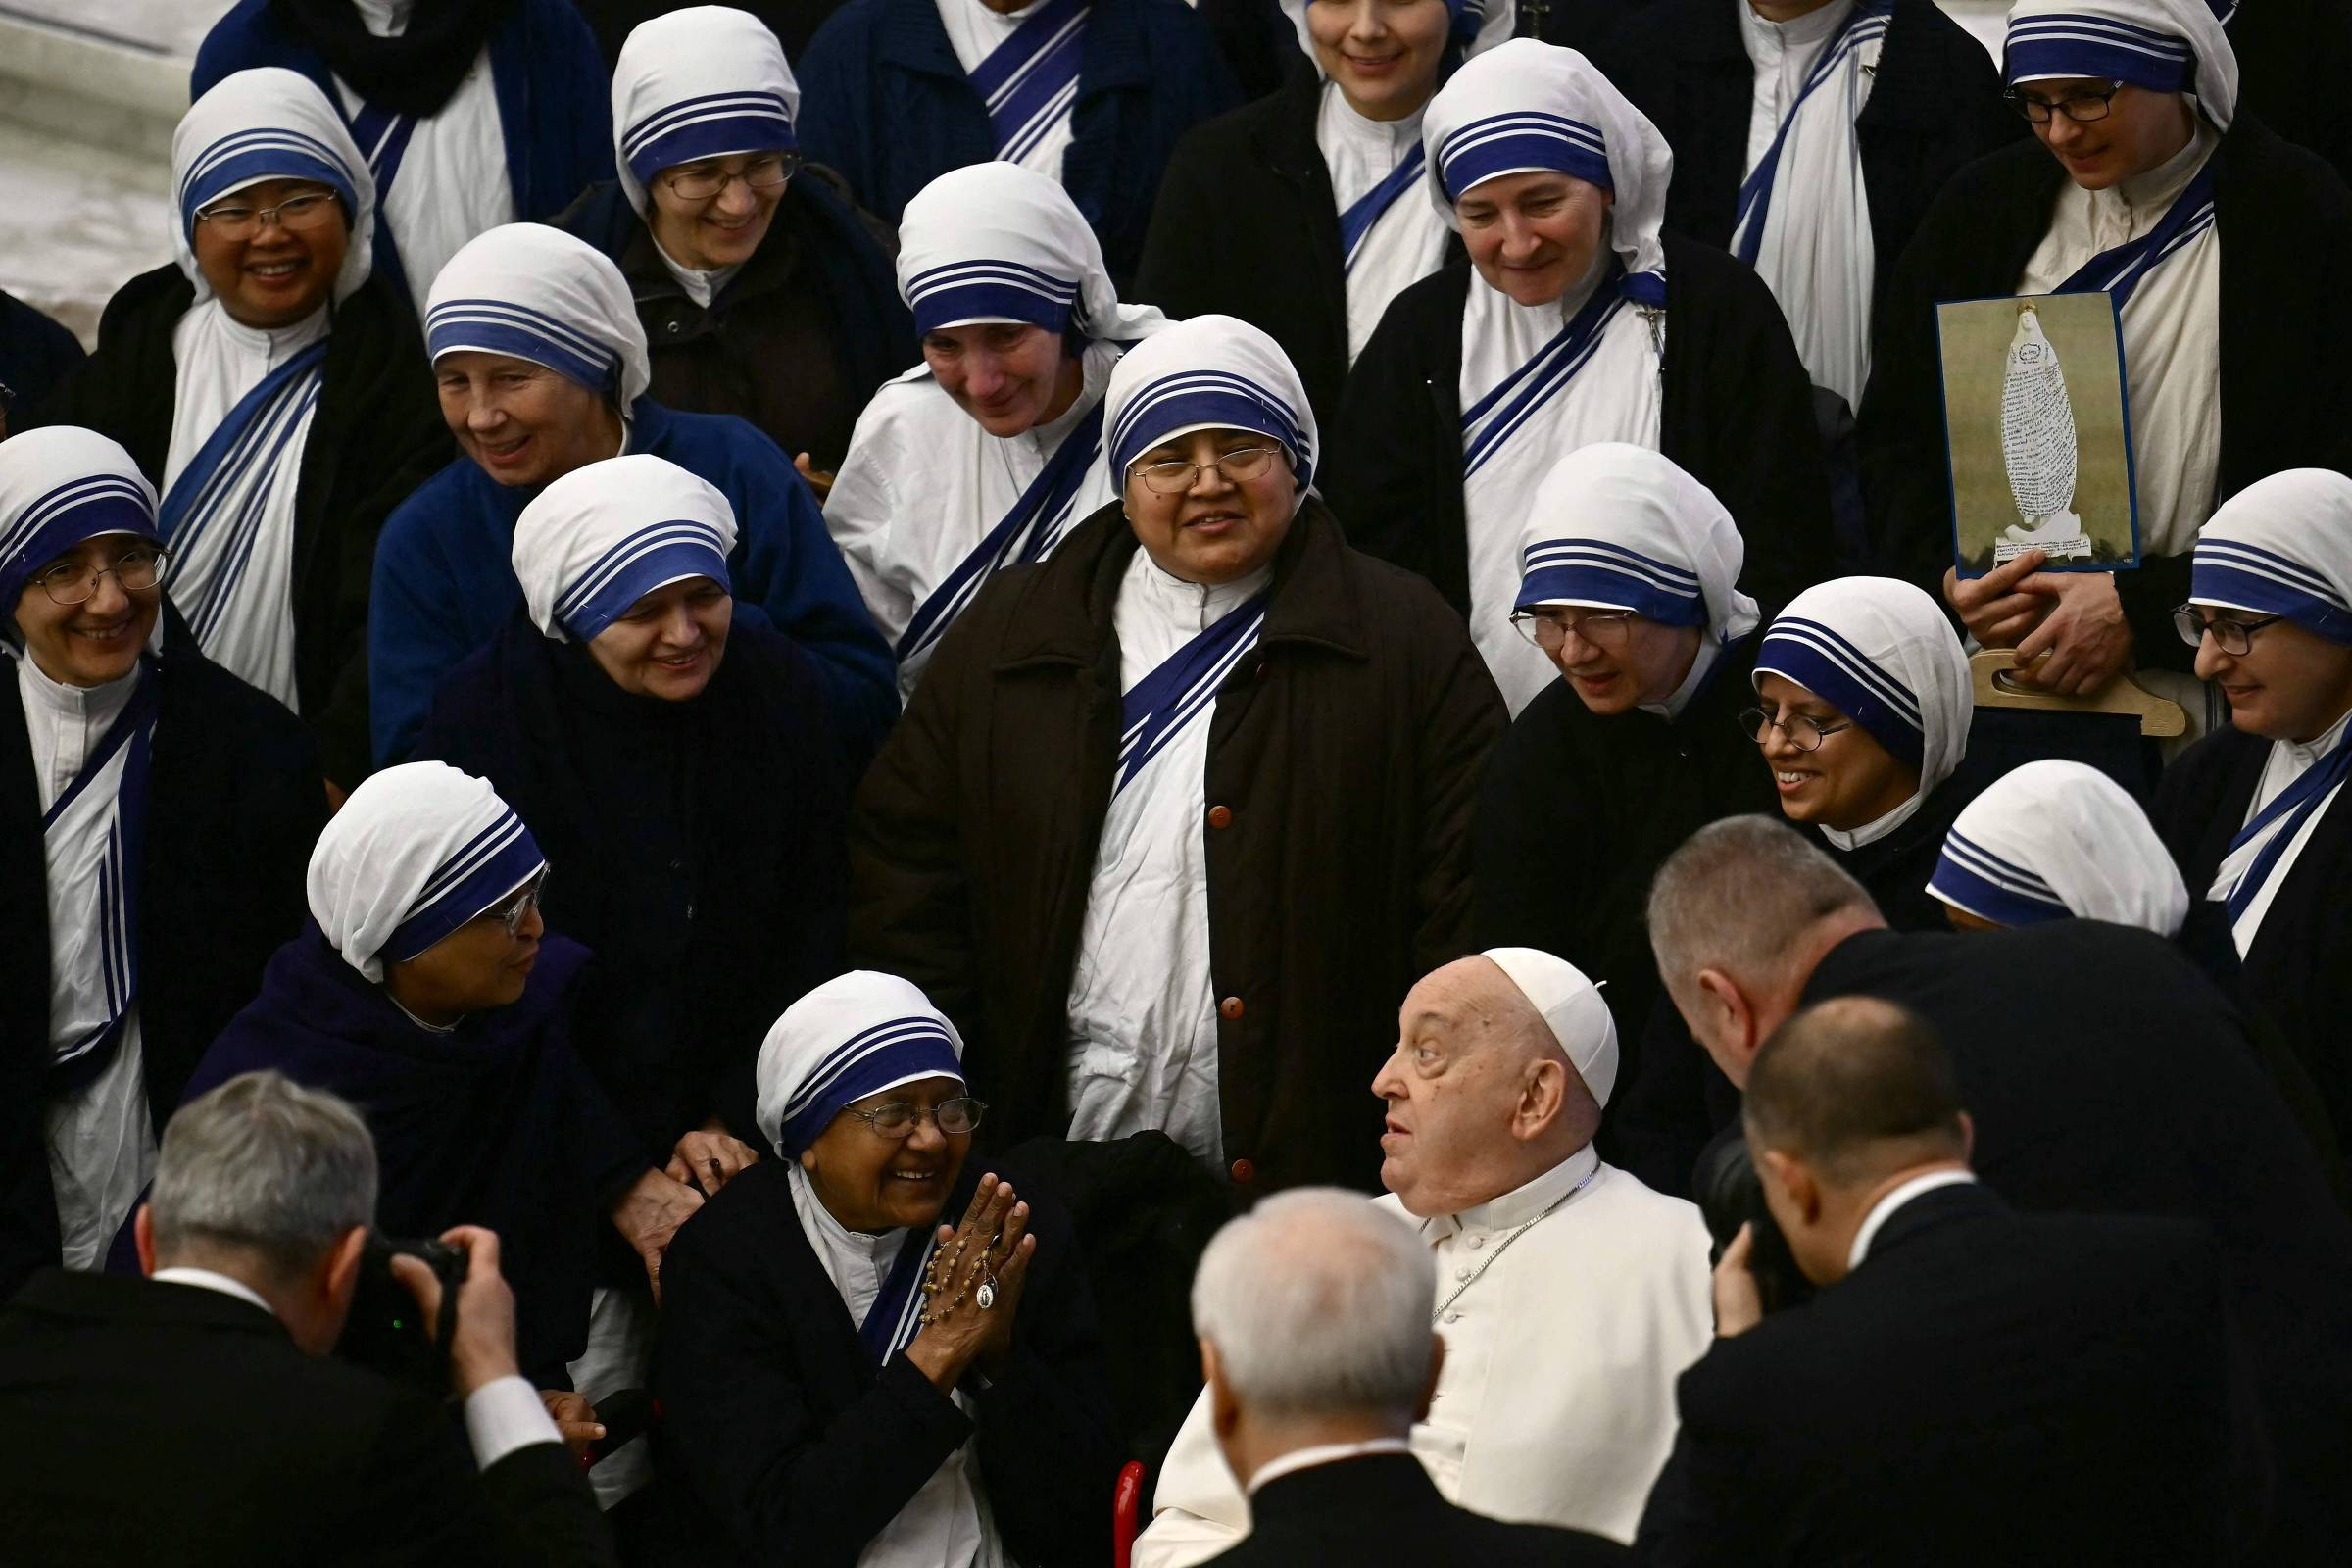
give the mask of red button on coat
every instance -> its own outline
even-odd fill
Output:
[[[1240,1019],[1244,1014],[1245,1008],[1243,1001],[1237,997],[1226,997],[1219,1004],[1218,1010],[1221,1017],[1229,1021]]]
[[[1234,816],[1229,808],[1220,805],[1211,808],[1206,814],[1207,823],[1211,828],[1220,829],[1229,826]]]
[[[1230,1168],[1232,1177],[1235,1182],[1245,1184],[1251,1182],[1254,1177],[1254,1168],[1252,1162],[1246,1157],[1234,1160]]]

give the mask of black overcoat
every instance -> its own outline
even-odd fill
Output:
[[[406,295],[381,277],[371,277],[334,310],[319,399],[301,460],[295,514],[291,586],[299,707],[318,741],[326,775],[348,790],[370,771],[367,717],[366,626],[375,543],[385,517],[410,492],[448,463],[455,452],[438,407],[428,360]],[[131,279],[111,298],[101,321],[97,351],[55,388],[36,412],[37,423],[85,425],[120,442],[160,491],[171,445],[177,374],[172,332],[195,299],[193,287],[175,266],[168,265]]]
[[[1416,979],[1465,951],[1471,821],[1480,767],[1505,722],[1501,701],[1460,623],[1422,582],[1346,548],[1330,512],[1310,498],[1279,551],[1260,641],[1219,690],[1210,723],[1205,854],[1225,1151],[1235,1179],[1266,1189],[1312,1181],[1373,1187],[1383,1113],[1368,1085],[1396,1040],[1396,1009]],[[1067,1001],[1120,739],[1120,664],[1111,612],[1136,540],[1115,502],[1082,524],[1044,564],[1005,571],[956,622],[858,793],[851,825],[851,961],[911,978],[959,1025],[973,1082],[989,1085],[990,1129],[1004,1144],[1067,1129]]]

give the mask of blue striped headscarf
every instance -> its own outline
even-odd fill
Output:
[[[1203,428],[1230,428],[1267,435],[1290,452],[1300,501],[1311,488],[1319,454],[1314,416],[1295,368],[1278,344],[1259,328],[1232,317],[1211,315],[1187,318],[1125,355],[1114,368],[1105,398],[1105,431],[1111,468],[1122,477],[1137,459],[1163,442]]]
[[[176,263],[194,286],[199,304],[212,295],[194,257],[195,213],[244,187],[268,179],[293,178],[314,181],[331,187],[342,204],[348,226],[345,254],[332,290],[336,302],[346,299],[369,276],[376,213],[375,180],[341,116],[317,85],[293,70],[266,67],[233,73],[197,100],[181,119],[172,136],[173,236]]]
[[[590,642],[645,595],[671,582],[706,575],[733,593],[727,559],[737,539],[737,522],[727,499],[708,482],[662,458],[631,454],[587,465],[551,482],[523,511],[514,529],[511,558],[532,621],[553,640]]]
[[[2217,127],[2227,130],[2236,107],[2238,69],[2233,50],[2213,9],[2203,0],[2023,0],[2008,11],[2002,65],[2004,82],[2012,87],[2042,80],[2076,78],[2116,80],[2158,92],[2190,94]]]
[[[646,338],[627,284],[614,263],[584,241],[556,228],[536,223],[513,223],[489,229],[461,248],[435,278],[428,298],[424,326],[429,356],[435,361],[452,352],[476,351],[519,358],[548,368],[610,400],[625,415],[651,382]]]
[[[2304,467],[2275,473],[2243,489],[2217,509],[2201,529],[2192,554],[2191,603],[2282,616],[2327,641],[2352,646],[2352,478],[2331,470]]]
[[[161,542],[155,491],[124,449],[111,438],[77,426],[54,426],[24,432],[0,444],[0,628],[7,628],[14,642],[14,612],[32,574],[85,540],[120,532]]]
[[[1168,319],[1156,310],[1119,302],[1097,236],[1057,180],[1002,160],[960,167],[933,179],[907,203],[901,220],[897,281],[920,334],[977,322],[1013,322],[1096,340],[1134,341],[1165,328]]]
[[[616,169],[621,188],[642,217],[648,206],[647,188],[662,170],[703,159],[796,148],[795,121],[800,99],[799,88],[774,32],[748,12],[725,6],[696,6],[653,18],[633,28],[614,63],[611,92]]]
[[[1769,626],[1760,647],[1753,679],[1776,673],[1837,709],[1919,773],[1918,796],[1925,796],[1951,775],[1964,756],[1974,706],[1967,656],[1937,602],[1913,584],[1883,577],[1848,577],[1820,584],[1798,595]]]
[[[814,989],[793,1004],[770,1029],[760,1049],[756,1069],[756,1120],[760,1131],[787,1160],[793,1159],[824,1131],[843,1108],[867,1097],[927,1078],[948,1077],[962,1086],[960,1039],[953,1025],[915,985],[895,975],[863,970],[848,972]]]
[[[1735,587],[1745,558],[1743,542],[1731,515],[1710,490],[1662,454],[1629,443],[1606,442],[1581,448],[1559,461],[1539,487],[1522,533],[1522,581],[1514,608],[1563,604],[1628,610],[1664,625],[1704,627],[1717,647],[1746,635],[1760,622],[1758,605]]]
[[[2018,926],[2077,917],[2136,926],[2168,939],[2179,932],[2190,904],[2182,878],[2141,807],[2121,786],[2094,768],[2073,760],[2043,760],[2022,765],[1988,787],[1962,810],[1950,828],[1927,891],[1943,903],[1999,925]]]

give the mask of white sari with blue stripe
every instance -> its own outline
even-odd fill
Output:
[[[1204,1160],[1221,1161],[1223,1146],[1217,1071],[1218,1034],[1210,961],[1204,777],[1217,692],[1252,655],[1264,620],[1270,567],[1229,584],[1206,587],[1169,577],[1139,548],[1129,564],[1114,610],[1123,693],[1120,752],[1095,864],[1067,1008],[1072,1140],[1110,1140],[1156,1127]]]
[[[954,51],[989,111],[998,158],[1059,179],[1063,153],[1072,141],[1072,114],[1077,96],[1091,0],[1039,0],[1010,15],[997,13],[975,0],[937,0],[939,13]]]
[[[1401,289],[1436,270],[1443,262],[1451,231],[1421,189],[1427,157],[1420,136],[1422,110],[1393,122],[1370,121],[1350,107],[1337,83],[1324,83],[1315,136],[1333,186],[1339,217],[1344,264],[1349,364],[1359,355],[1391,302]]]

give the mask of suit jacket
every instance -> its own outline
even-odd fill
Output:
[[[1476,1564],[1483,1568],[1597,1568],[1634,1561],[1630,1551],[1601,1536],[1548,1526],[1506,1523],[1452,1505],[1441,1496],[1417,1458],[1405,1453],[1376,1453],[1311,1467],[1275,1478],[1253,1494],[1251,1535],[1210,1561],[1217,1568],[1291,1568],[1303,1563],[1343,1563],[1352,1568],[1423,1568],[1431,1564]]]
[[[266,1310],[204,1287],[46,1270],[0,1312],[0,1502],[7,1561],[32,1568],[69,1564],[142,1564],[157,1568],[313,1568],[330,1565],[542,1564],[585,1568],[615,1562],[611,1542],[582,1474],[562,1446],[538,1443],[515,1450],[479,1475],[451,1417],[419,1395],[349,1363],[305,1355]]]
[[[2267,1461],[2249,1391],[2237,1371],[2217,1256],[2200,1228],[2182,1221],[2016,1214],[1987,1189],[1973,1184],[1933,1190],[1903,1202],[1882,1226],[1862,1266],[1815,1298],[1715,1345],[1679,1382],[1682,1432],[1644,1516],[1637,1547],[1655,1568],[1687,1564],[1931,1565],[2115,1563],[2207,1565],[2239,1560],[2267,1491]]]

